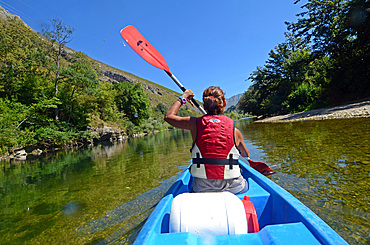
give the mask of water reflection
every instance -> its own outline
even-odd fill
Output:
[[[177,173],[182,170],[177,167],[186,165],[190,157],[189,150],[191,142],[190,134],[179,130],[160,133],[138,139],[131,139],[115,145],[90,148],[64,152],[57,152],[53,157],[47,156],[15,164],[11,162],[2,162],[0,174],[0,231],[1,243],[20,244],[28,243],[55,244],[95,244],[109,238],[122,234],[135,232],[130,227],[137,227],[145,218],[145,214],[159,199],[168,188]],[[88,231],[80,233],[80,229]],[[113,218],[107,220],[107,215]]]

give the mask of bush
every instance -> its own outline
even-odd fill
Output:
[[[31,130],[26,128],[21,130],[22,123],[27,119],[29,115],[29,111],[27,106],[22,104],[15,101],[8,101],[10,100],[0,98],[0,154],[3,154],[7,152],[11,151],[16,148],[20,148],[24,146],[35,142],[34,137],[35,134]]]
[[[56,125],[52,125],[48,127],[42,127],[36,130],[36,137],[38,141],[42,142],[46,145],[63,145],[70,144],[71,142],[71,138],[76,135],[74,133],[70,131],[64,132],[59,130],[59,129]]]
[[[297,89],[292,92],[288,97],[287,102],[286,100],[283,104],[291,111],[289,112],[297,112],[314,109],[316,101],[316,99],[320,97],[322,93],[322,91],[321,87],[316,85],[316,86],[313,84],[303,83],[299,85]]]
[[[149,118],[146,122],[141,125],[140,131],[144,132],[145,133],[149,133],[155,131],[159,131],[164,129],[167,128],[167,123],[165,123],[162,119],[162,121],[157,119],[151,118]]]
[[[127,121],[126,124],[126,134],[128,135],[132,135],[138,132],[138,130],[136,129],[138,129],[133,122],[129,121]]]

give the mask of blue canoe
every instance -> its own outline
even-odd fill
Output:
[[[292,195],[272,181],[255,170],[240,160],[243,175],[248,181],[249,185],[249,189],[246,193],[235,195],[242,200],[247,194],[255,208],[258,220],[259,228],[258,232],[245,234],[217,235],[211,237],[207,236],[201,236],[188,232],[170,232],[170,219],[171,205],[175,197],[183,193],[189,193],[191,185],[192,179],[189,169],[190,166],[185,170],[161,200],[148,218],[137,237],[134,244],[169,244],[173,245],[182,244],[285,244],[336,244],[349,244],[312,211]]]

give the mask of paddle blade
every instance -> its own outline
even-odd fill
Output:
[[[167,64],[165,60],[161,54],[149,43],[135,27],[130,25],[124,28],[120,31],[120,33],[122,37],[131,48],[145,60],[152,65],[156,67],[165,70],[169,75],[173,74],[171,73]]]
[[[249,159],[248,161],[251,167],[253,168],[262,174],[266,176],[271,175],[277,173],[271,169],[266,163],[262,162],[255,162]]]

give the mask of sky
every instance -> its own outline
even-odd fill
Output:
[[[73,39],[65,46],[84,53],[90,57],[111,66],[128,72],[176,91],[182,92],[165,72],[149,64],[133,51],[123,40],[120,35],[120,30],[129,25],[135,26],[143,35],[164,57],[171,71],[187,89],[191,89],[194,93],[196,99],[201,100],[203,91],[210,86],[220,86],[225,93],[226,98],[245,92],[252,83],[248,78],[252,72],[256,70],[257,66],[263,66],[268,58],[268,53],[285,40],[284,34],[287,30],[284,21],[293,22],[297,20],[296,14],[302,13],[301,3],[293,4],[294,0],[139,0],[0,0],[0,5],[10,12],[17,15],[33,29],[39,32],[55,18],[62,20],[65,25],[74,28]]]

